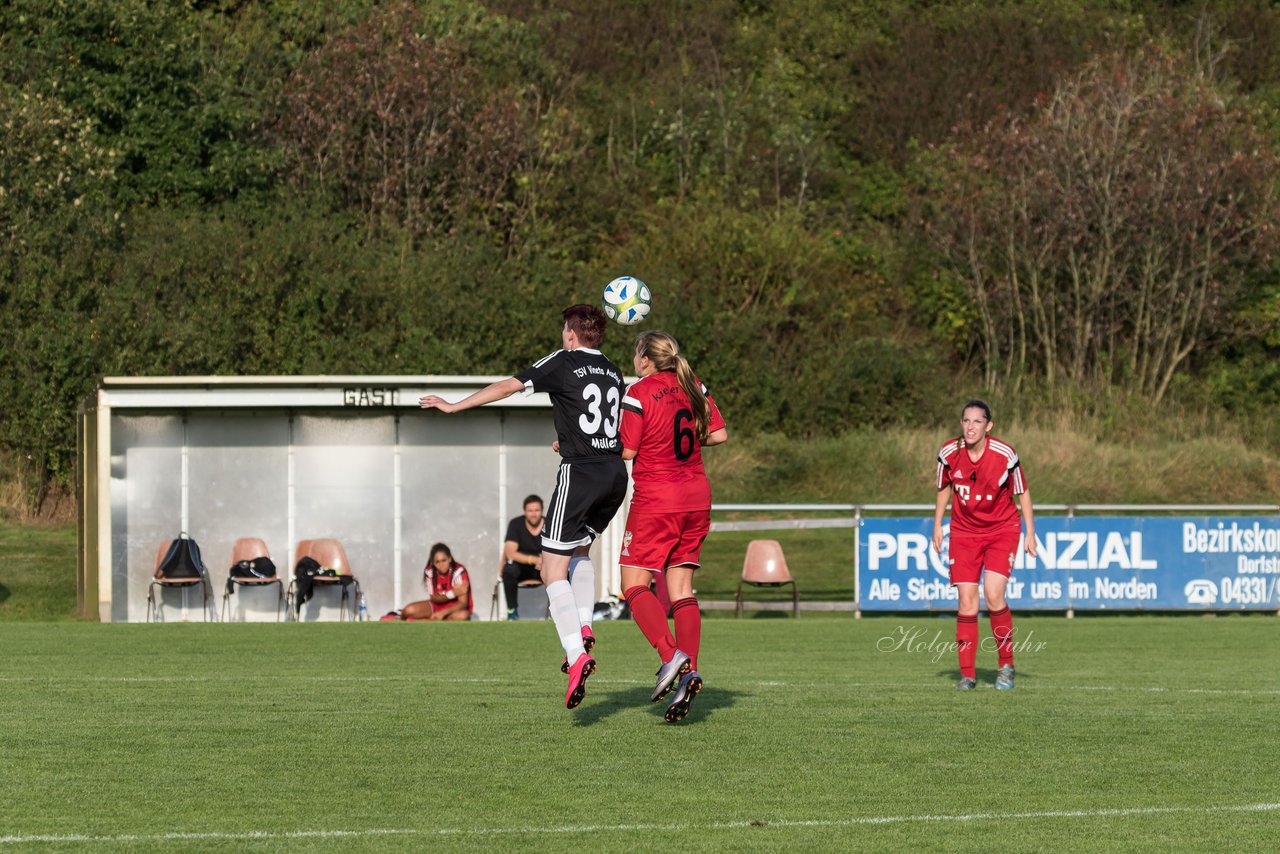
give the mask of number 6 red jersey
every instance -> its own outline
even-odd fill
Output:
[[[634,491],[631,503],[631,512],[672,512],[710,510],[712,493],[704,469],[691,406],[673,371],[660,371],[643,378],[628,388],[623,398],[620,434],[622,448],[638,450],[632,470]],[[713,400],[707,395],[710,414],[708,433],[724,428],[725,423]]]

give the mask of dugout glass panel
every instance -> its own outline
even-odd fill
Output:
[[[544,412],[511,411],[504,416],[502,438],[507,450],[507,493],[499,536],[504,536],[506,523],[512,518],[523,513],[522,501],[529,494],[538,494],[546,504],[554,491],[560,456],[551,449],[555,439],[554,426]]]
[[[147,595],[154,568],[157,550],[184,530],[183,476],[184,423],[181,415],[134,415],[115,418],[111,438],[112,593],[111,620],[116,621],[146,621]],[[172,590],[164,591],[163,608],[168,619],[202,619],[199,594]]]
[[[292,429],[294,543],[302,539],[336,538],[342,542],[353,572],[369,602],[371,616],[392,608],[395,523],[395,458],[396,418],[391,415],[380,416],[335,414],[296,416]],[[336,585],[317,589],[316,598],[302,609],[303,620],[337,619],[340,598]]]
[[[215,600],[221,603],[226,587],[234,542],[241,537],[260,537],[266,544],[286,588],[291,577],[288,511],[289,418],[282,413],[193,413],[187,419],[188,470],[188,502],[191,534],[202,547],[204,560],[209,569]],[[229,620],[276,621],[278,593],[274,586],[256,587],[240,585],[229,599]]]
[[[422,571],[429,559],[429,548],[438,541],[448,545],[457,561],[467,567],[473,589],[474,610],[482,620],[488,618],[493,588],[498,576],[503,529],[495,531],[499,512],[501,423],[496,410],[482,410],[451,415],[428,413],[402,418],[400,428],[402,479],[402,559],[398,577],[401,598],[396,607],[425,597]]]

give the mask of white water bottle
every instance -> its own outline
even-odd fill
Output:
[[[361,593],[357,605],[357,621],[368,621],[368,611],[367,600],[365,594]]]

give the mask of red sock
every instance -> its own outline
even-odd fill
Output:
[[[676,648],[676,644],[670,632],[665,614],[657,598],[651,590],[642,586],[636,586],[624,591],[624,598],[630,607],[632,618],[650,644],[656,649],[664,663],[670,660]]]
[[[958,647],[959,666],[962,677],[971,678],[976,678],[975,666],[976,652],[978,637],[978,618],[976,614],[970,615],[957,614],[956,636]]]
[[[672,605],[672,611],[675,627],[675,638],[677,647],[691,657],[691,669],[697,670],[697,662],[700,643],[701,617],[697,600],[692,596],[675,601]]]
[[[1012,640],[1013,626],[1010,610],[1007,606],[999,611],[990,611],[989,616],[991,630],[997,645],[999,665],[1013,664],[1013,644]]]

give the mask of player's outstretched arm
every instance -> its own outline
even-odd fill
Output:
[[[727,441],[728,437],[727,428],[721,428],[713,431],[709,434],[706,442],[702,443],[704,447],[707,447],[721,444]]]
[[[446,413],[458,412],[502,400],[523,389],[524,385],[519,379],[512,377],[491,384],[456,403],[449,403],[437,395],[426,395],[420,398],[420,407],[424,409],[434,408]]]

